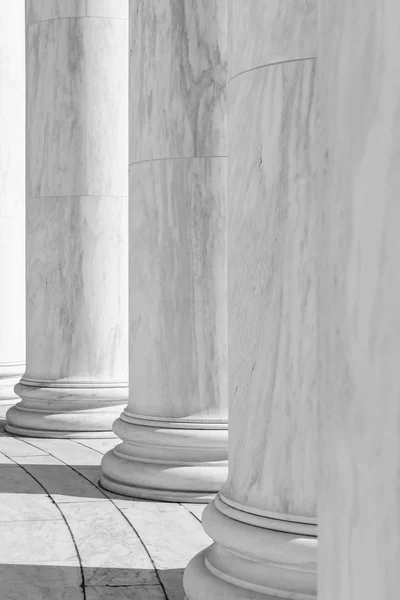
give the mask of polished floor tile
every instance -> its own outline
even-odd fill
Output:
[[[205,505],[167,503],[136,500],[110,493],[99,487],[101,457],[115,442],[109,439],[87,440],[66,440],[29,438],[19,439],[9,435],[2,430],[0,435],[0,559],[1,599],[14,600],[123,600],[184,600],[182,583],[183,571],[190,558],[211,543],[199,521]]]

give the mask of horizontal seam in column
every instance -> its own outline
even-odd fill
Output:
[[[102,16],[98,16],[92,15],[88,16],[84,15],[78,16],[80,15],[76,16],[58,17],[47,19],[45,19],[31,23],[30,23],[26,26],[30,27],[34,25],[51,21],[59,20],[72,19],[89,19],[93,18],[98,19],[110,19],[128,21],[128,17],[122,17]]]
[[[314,60],[318,57],[314,56],[311,56],[313,57],[307,57],[295,59],[291,59],[280,61],[270,63],[252,68],[239,73],[235,75],[231,78],[229,79],[228,84],[234,79],[240,76],[241,75],[254,71],[273,66],[290,63],[297,62],[305,61]]]
[[[130,163],[129,163],[128,167],[135,165],[144,163],[161,161],[176,160],[202,159],[217,158],[227,158],[227,155],[210,155],[208,156],[198,156],[176,157],[169,157],[149,159],[146,159],[142,161],[138,161]]]
[[[93,194],[89,195],[83,194],[67,194],[65,195],[58,195],[60,196],[55,195],[35,197],[27,197],[26,200],[51,199],[68,198],[99,198],[97,197],[106,198],[128,198],[128,194],[120,195],[98,194]]]

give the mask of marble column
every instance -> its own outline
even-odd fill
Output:
[[[25,186],[25,61],[24,57],[25,43],[24,12],[24,0],[13,0],[13,2],[4,2],[1,8],[0,29],[0,130],[1,134],[0,151],[0,404],[10,404],[16,401],[17,397],[13,389],[25,369]]]
[[[173,0],[169,2],[130,0],[130,252],[130,393],[128,405],[113,429],[123,442],[103,458],[101,484],[107,488],[130,496],[177,501],[208,501],[218,490],[227,475],[227,286],[226,257],[226,75],[227,13],[226,0]]]
[[[318,596],[320,600],[398,598],[400,587],[400,328],[400,196],[400,80],[399,57],[400,51],[399,4],[394,0],[356,0],[352,2],[320,0],[319,41],[321,67],[318,78],[320,187],[319,196],[319,276],[320,440],[321,454],[319,506],[320,547]]]
[[[184,585],[188,600],[254,600],[274,597],[308,600],[316,597],[316,470],[317,448],[316,347],[316,283],[315,246],[316,222],[314,142],[315,5],[307,0],[301,2],[252,0],[230,0],[228,186],[228,287],[229,471],[227,480],[214,501],[203,512],[203,527],[215,543],[192,559],[185,572]]]
[[[105,435],[127,401],[128,358],[127,221],[127,163],[128,29],[126,0],[107,2],[28,0],[26,4],[27,65],[27,358],[26,372],[16,390],[22,400],[7,413],[7,431],[17,434],[52,437]]]

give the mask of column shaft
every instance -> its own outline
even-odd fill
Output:
[[[105,435],[127,400],[127,307],[128,301],[127,278],[127,75],[127,3],[123,0],[110,3],[78,2],[43,2],[28,0],[27,6],[27,367],[17,391],[23,400],[9,411],[7,430],[13,433],[38,436],[53,436]]]
[[[230,0],[228,184],[228,255],[229,475],[219,494],[203,513],[203,526],[215,543],[192,560],[185,571],[184,584],[188,600],[203,600],[210,598],[248,600],[275,597],[308,600],[316,596],[316,469],[317,447],[315,239],[316,231],[316,207],[314,189],[314,128],[315,16],[313,3],[267,2],[259,0]]]
[[[25,161],[25,70],[24,51],[25,47],[24,8],[24,0],[16,0],[1,6],[0,33],[0,129],[1,133],[0,152],[0,385],[0,404],[12,404],[17,398],[13,389],[23,372],[25,365],[25,250],[25,198],[24,183]]]
[[[339,0],[335,3],[321,0],[319,14],[319,65],[318,90],[320,123],[318,155],[320,160],[319,273],[320,444],[321,454],[319,509],[319,600],[398,599],[400,586],[400,320],[399,316],[400,296],[400,197],[400,81],[399,58],[400,51],[399,4],[394,0]]]
[[[201,501],[210,499],[225,479],[227,451],[227,359],[226,186],[226,47],[227,43],[226,0],[209,3],[192,0],[165,2],[131,0],[130,11],[130,321],[130,396],[128,406],[113,427],[123,442],[104,457],[102,483],[107,488],[130,495],[171,500]]]

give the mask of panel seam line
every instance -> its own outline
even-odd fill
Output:
[[[73,16],[57,17],[36,21],[27,25],[28,28],[35,25],[52,21],[70,19],[112,19],[117,20],[128,21],[128,17],[118,17],[108,16],[100,15],[102,16],[88,15],[76,15],[78,16]]]
[[[159,158],[147,159],[140,161],[133,162],[128,165],[129,167],[135,165],[144,163],[161,161],[176,160],[202,159],[217,158],[227,158],[227,155],[206,155],[204,156],[193,156],[165,157]]]
[[[314,56],[309,56],[311,57],[306,57],[295,59],[290,59],[274,62],[273,62],[255,67],[252,68],[241,72],[235,75],[229,79],[228,84],[233,80],[238,77],[244,74],[272,66],[303,61],[315,60],[318,57]]]
[[[69,198],[128,198],[128,195],[119,195],[97,194],[67,194],[65,195],[59,195],[39,196],[27,197],[26,200],[52,199]]]

